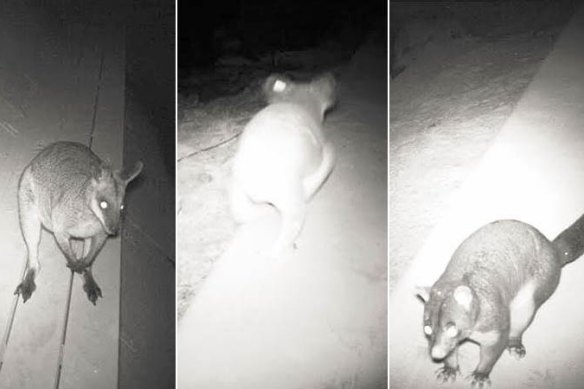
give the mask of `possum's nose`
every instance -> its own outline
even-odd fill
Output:
[[[442,347],[438,346],[434,346],[431,350],[431,357],[436,360],[441,360],[445,358],[448,354],[448,350],[446,350]]]

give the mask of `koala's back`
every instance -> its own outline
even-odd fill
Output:
[[[73,203],[83,196],[85,187],[90,179],[98,176],[102,162],[90,149],[80,144],[71,142],[59,142],[50,145],[37,155],[25,169],[20,180],[20,190],[26,193],[27,197],[33,201],[39,209],[43,220],[50,219],[50,214],[56,205],[66,203]]]
[[[265,83],[264,92],[270,104],[255,115],[245,127],[234,163],[234,176],[245,189],[248,195],[256,201],[270,202],[290,186],[317,171],[323,162],[323,148],[326,142],[322,128],[325,111],[335,103],[335,85],[333,76],[326,75],[307,83],[295,83],[279,76],[270,77]]]
[[[291,103],[276,103],[268,106],[258,113],[247,125],[242,136],[238,157],[244,164],[235,164],[255,172],[266,170],[271,171],[278,169],[295,169],[301,176],[308,173],[310,169],[320,163],[320,156],[323,140],[321,124],[301,106]]]
[[[438,283],[445,283],[461,279],[466,275],[472,279],[472,283],[484,288],[496,288],[510,299],[528,282],[535,282],[536,289],[541,288],[545,295],[554,290],[558,283],[561,270],[561,265],[554,247],[544,235],[536,229],[528,224],[513,220],[501,220],[484,226],[471,235],[459,246]]]

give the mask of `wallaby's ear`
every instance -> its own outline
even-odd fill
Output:
[[[127,168],[122,170],[117,173],[117,175],[121,181],[122,181],[126,184],[133,180],[141,171],[143,167],[143,163],[141,161],[137,161],[131,168]]]
[[[420,298],[424,303],[428,302],[430,295],[431,287],[426,287],[416,286],[415,288],[416,296]]]
[[[473,294],[471,288],[465,285],[460,285],[455,289],[453,294],[455,301],[465,309],[470,310],[473,299]]]

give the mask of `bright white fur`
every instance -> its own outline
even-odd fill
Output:
[[[300,233],[304,221],[306,204],[323,184],[333,169],[335,162],[335,153],[332,145],[325,140],[322,128],[325,112],[334,104],[335,82],[333,77],[328,74],[309,83],[293,83],[282,76],[269,76],[264,85],[264,91],[271,103],[252,118],[245,128],[241,140],[234,162],[231,201],[232,211],[237,222],[245,222],[251,218],[255,204],[268,203],[274,206],[281,214],[282,222],[280,233],[272,248],[271,255],[275,257],[279,256],[288,248],[292,246]]]

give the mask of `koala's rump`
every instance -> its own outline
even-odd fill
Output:
[[[295,182],[299,182],[317,169],[322,161],[322,131],[320,122],[301,106],[290,104],[273,104],[261,111],[249,122],[244,131],[236,158],[234,162],[234,178],[240,182],[248,194],[257,201],[269,201],[272,193]]]

